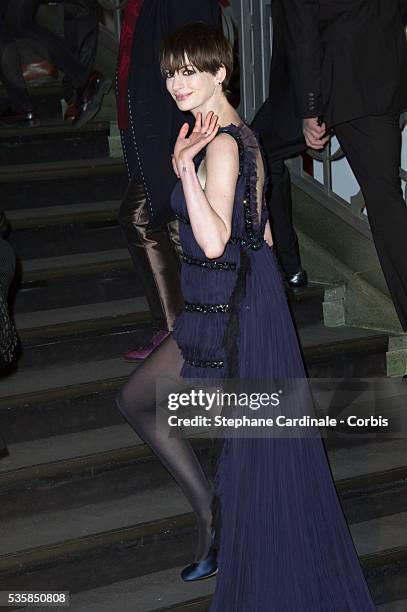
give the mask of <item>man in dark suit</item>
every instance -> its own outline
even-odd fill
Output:
[[[221,24],[217,0],[129,0],[125,13],[121,37],[117,82],[118,121],[130,183],[120,209],[119,218],[133,262],[143,285],[157,332],[148,346],[126,353],[125,358],[131,362],[146,357],[165,337],[171,329],[175,318],[182,308],[182,297],[180,289],[177,222],[174,218],[170,206],[170,195],[176,181],[171,162],[171,156],[180,127],[188,118],[178,110],[166,89],[165,79],[161,75],[159,63],[160,43],[167,35],[188,22],[204,21],[213,25]]]
[[[292,221],[292,204],[290,176],[284,161],[303,152],[307,149],[302,130],[302,121],[295,109],[295,94],[293,78],[284,38],[284,15],[278,0],[273,0],[271,5],[273,28],[273,40],[269,87],[269,96],[254,118],[251,126],[259,135],[267,157],[270,180],[270,189],[267,195],[274,241],[279,261],[289,286],[296,289],[307,284],[307,273],[302,268],[297,238]]]
[[[402,196],[399,174],[401,143],[399,113],[407,107],[407,46],[404,25],[407,15],[407,0],[273,0],[279,2],[283,17],[285,47],[289,55],[296,96],[296,112],[303,120],[303,131],[308,146],[322,150],[328,139],[327,130],[333,129],[361,187],[364,196],[373,237],[384,274],[403,329],[407,332],[407,259],[406,255],[407,209]]]

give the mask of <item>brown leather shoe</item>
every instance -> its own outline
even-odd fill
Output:
[[[58,69],[45,59],[41,61],[33,62],[22,65],[23,76],[27,84],[34,86],[38,86],[51,83],[58,79]]]
[[[93,71],[90,75],[84,86],[77,91],[77,101],[76,103],[77,113],[73,121],[73,127],[80,128],[93,118],[99,111],[102,105],[104,95],[108,93],[111,87],[111,80],[104,77],[99,71]]]

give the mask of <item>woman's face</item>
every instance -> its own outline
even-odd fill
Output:
[[[212,98],[217,86],[217,81],[215,76],[207,72],[200,72],[192,65],[187,63],[186,65],[172,75],[167,75],[166,80],[167,89],[175,101],[178,107],[182,111],[192,111],[200,107]]]

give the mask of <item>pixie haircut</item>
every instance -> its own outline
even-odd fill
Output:
[[[171,75],[185,67],[186,60],[200,72],[207,72],[215,76],[220,67],[224,66],[226,70],[226,76],[221,86],[226,92],[233,68],[233,51],[231,46],[220,30],[203,22],[193,22],[182,27],[170,34],[161,44],[160,66],[163,76]]]

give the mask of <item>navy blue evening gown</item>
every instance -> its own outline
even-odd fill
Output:
[[[375,611],[337,495],[321,438],[234,438],[225,440],[217,466],[216,491],[220,501],[221,524],[218,577],[210,612],[368,612]],[[186,306],[176,322],[173,334],[185,359],[181,375],[190,378],[212,378],[237,377],[249,379],[304,378],[305,374],[299,348],[274,250],[263,239],[267,213],[264,201],[264,187],[257,183],[261,157],[255,136],[245,124],[220,129],[231,135],[238,143],[240,164],[232,222],[232,235],[222,257],[216,260],[208,260],[194,239],[180,180],[173,191],[172,204],[180,222],[180,238],[183,250],[182,285]],[[204,152],[195,159],[197,168],[204,156]],[[262,202],[259,216],[257,202]]]

